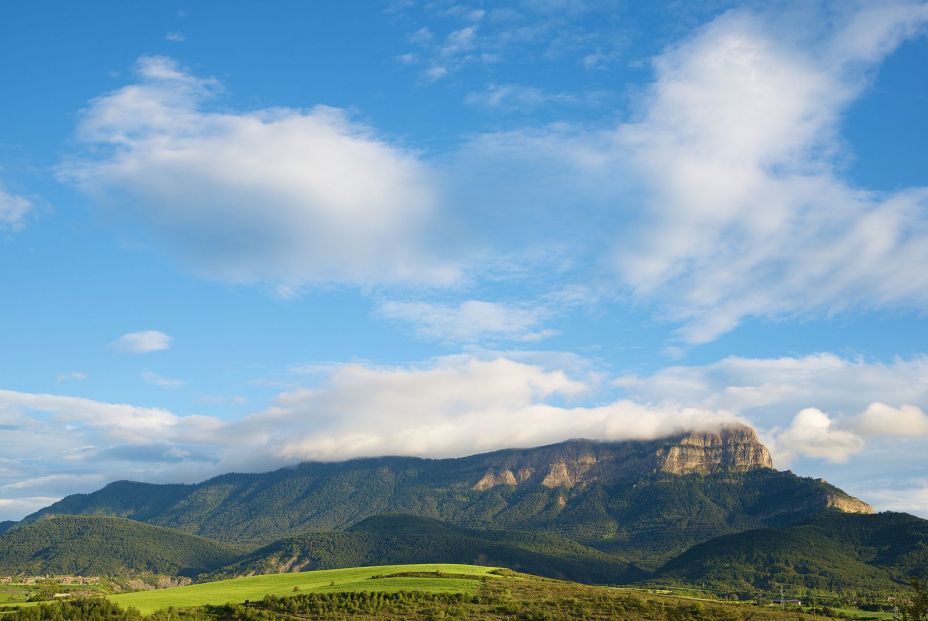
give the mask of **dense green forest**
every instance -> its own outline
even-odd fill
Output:
[[[519,531],[492,531],[463,528],[428,518],[394,514],[369,518],[343,532],[327,533],[313,533],[272,543],[211,574],[210,578],[273,572],[406,563],[457,563],[501,566],[538,575],[570,579],[590,583],[627,583],[641,578],[644,573],[615,556],[582,545],[556,534]]]
[[[661,578],[704,584],[712,589],[742,592],[770,591],[780,586],[816,589],[826,592],[891,592],[908,583],[911,577],[925,577],[928,566],[928,521],[907,514],[887,513],[872,515],[856,515],[832,513],[802,524],[783,529],[761,529],[723,536],[695,546],[667,563],[656,575]]]
[[[0,574],[60,575],[65,574],[97,576],[118,575],[130,572],[144,572],[169,575],[192,576],[223,566],[241,555],[242,549],[196,536],[121,518],[77,516],[60,516],[15,528],[0,537]]]

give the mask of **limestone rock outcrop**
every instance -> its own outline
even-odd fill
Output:
[[[758,439],[755,431],[748,426],[738,425],[723,428],[714,432],[690,432],[668,447],[659,449],[657,453],[657,468],[662,471],[674,474],[687,474],[691,473],[708,474],[720,471],[735,471],[742,472],[760,468],[773,468],[773,462],[769,451]]]

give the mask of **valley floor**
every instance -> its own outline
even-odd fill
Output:
[[[781,621],[814,619],[808,615],[749,604],[699,600],[624,588],[591,586],[479,566],[430,564],[385,566],[257,576],[173,588],[14,608],[0,614],[3,621],[56,621],[93,618],[102,621],[135,621],[141,619],[183,621],[233,619],[249,620],[336,619],[366,620],[383,619],[501,619],[526,621],[590,619],[594,620],[617,619],[632,621]]]

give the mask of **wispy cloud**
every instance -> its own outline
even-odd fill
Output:
[[[140,376],[144,382],[157,387],[171,390],[183,387],[186,383],[182,380],[169,378],[150,371],[143,371]]]
[[[164,332],[153,330],[142,331],[124,334],[114,341],[113,346],[117,350],[133,354],[143,354],[170,349],[172,338]]]
[[[2,183],[0,183],[0,230],[17,231],[21,229],[25,226],[25,222],[27,214],[34,209],[34,203],[25,197],[7,191]]]
[[[56,381],[59,383],[71,381],[84,381],[89,377],[86,373],[78,371],[71,371],[69,372],[60,374],[56,377]]]
[[[643,120],[618,127],[615,137],[645,181],[645,222],[617,255],[617,268],[639,297],[658,301],[672,318],[683,323],[678,336],[689,344],[710,341],[737,326],[744,317],[839,311],[851,307],[920,306],[928,299],[928,211],[928,188],[917,188],[886,195],[858,190],[839,179],[832,156],[840,147],[835,135],[841,114],[866,85],[867,70],[928,20],[928,6],[889,3],[850,14],[816,46],[804,47],[773,24],[749,13],[731,13],[717,20],[686,43],[663,54],[656,62],[657,76]]]
[[[536,87],[514,84],[493,84],[480,91],[471,92],[465,98],[465,104],[489,110],[508,112],[528,112],[543,106],[554,105],[567,105],[571,106],[586,105],[593,103],[597,98],[596,94],[550,93]]]
[[[170,32],[165,35],[165,40],[176,43],[180,43],[186,41],[186,37],[182,32],[173,31],[175,32]]]
[[[900,1],[856,9],[831,20],[810,19],[801,28],[795,19],[748,11],[728,12],[654,59],[655,79],[638,101],[639,117],[615,125],[591,127],[565,122],[475,136],[450,158],[451,165],[482,181],[479,186],[454,188],[475,205],[487,206],[480,212],[501,235],[500,245],[530,235],[537,239],[585,239],[575,254],[594,253],[593,263],[606,253],[623,289],[661,318],[677,325],[675,344],[683,347],[713,341],[751,317],[819,316],[863,309],[922,309],[928,301],[928,187],[915,187],[888,193],[864,190],[842,179],[840,122],[846,109],[866,90],[876,66],[904,40],[925,30],[928,6]]]
[[[487,340],[538,341],[553,335],[555,331],[543,328],[542,324],[551,314],[547,308],[539,305],[509,305],[479,300],[469,300],[456,304],[439,304],[419,301],[415,302],[387,301],[379,305],[379,313],[386,318],[410,323],[417,334],[424,338],[445,342],[475,342]]]

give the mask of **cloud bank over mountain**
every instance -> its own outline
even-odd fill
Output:
[[[558,368],[558,357],[489,354],[448,356],[413,365],[384,367],[359,364],[338,365],[325,371],[317,384],[279,393],[270,406],[235,420],[173,413],[165,410],[62,396],[0,391],[0,420],[10,441],[0,488],[3,497],[24,499],[86,489],[117,477],[159,481],[196,480],[231,470],[269,469],[306,460],[334,460],[377,455],[459,456],[511,447],[532,447],[579,437],[603,440],[653,439],[692,429],[708,429],[736,421],[754,425],[771,444],[779,468],[801,458],[868,463],[866,443],[889,435],[918,439],[928,435],[928,416],[916,406],[869,402],[873,394],[889,395],[899,384],[911,387],[897,398],[922,403],[928,395],[924,359],[897,362],[893,367],[823,355],[799,359],[738,359],[704,367],[680,367],[645,378],[622,377],[615,381],[623,393],[617,395],[597,371]],[[858,384],[861,375],[871,378],[869,385]],[[794,417],[785,427],[783,414]],[[36,473],[36,460],[45,467]]]

